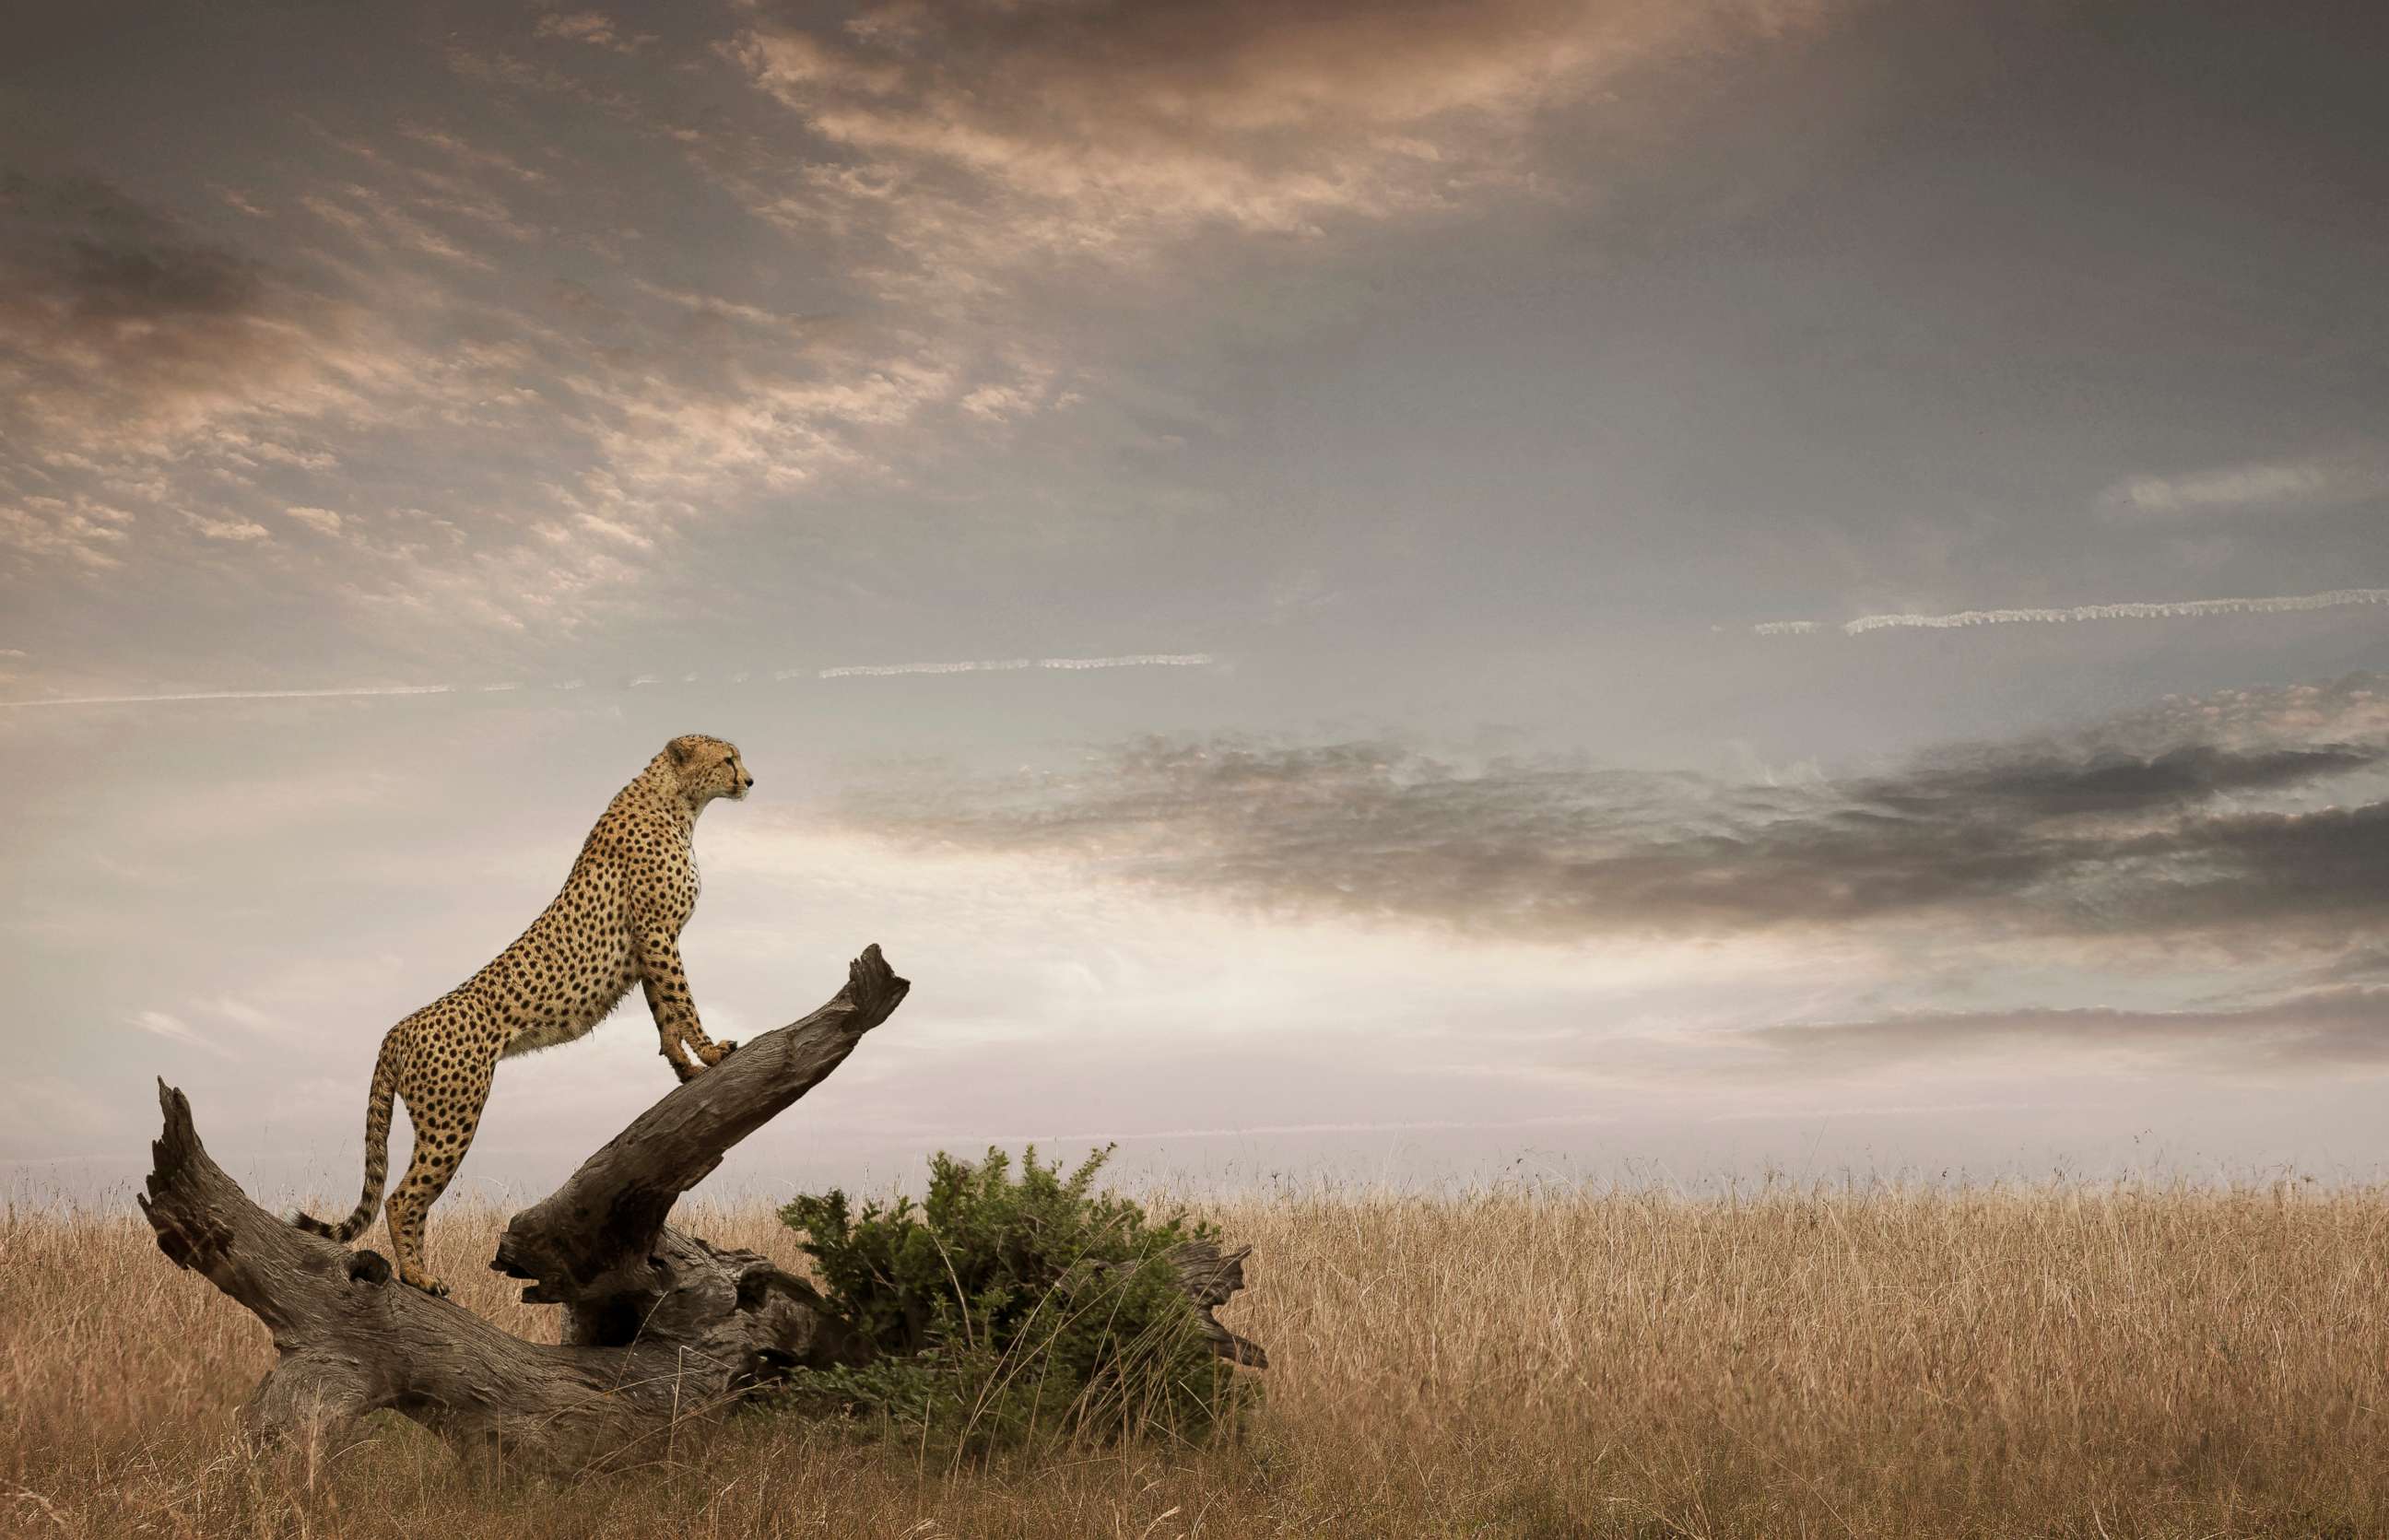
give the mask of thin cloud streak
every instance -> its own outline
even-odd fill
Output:
[[[1014,659],[845,666],[818,670],[820,679],[1020,670],[1032,669],[1079,670],[1143,667],[1203,667],[1216,661],[1210,653],[1188,654],[1144,654],[1105,657]]]
[[[455,693],[458,687],[446,684],[336,688],[296,690],[228,691],[80,696],[0,701],[0,707],[42,707],[326,698],[438,695]]]
[[[1139,667],[1207,667],[1215,661],[1211,655],[1198,653],[1180,655],[1134,655],[1114,657],[1071,658],[1046,658],[1039,660],[1039,667],[1049,669],[1086,669]]]
[[[1305,1135],[1500,1130],[1591,1126],[1616,1122],[1614,1115],[1595,1113],[1574,1113],[1525,1118],[1494,1120],[1446,1119],[1391,1121],[1324,1122],[1185,1128],[1135,1132],[1092,1131],[1012,1133],[970,1136],[1000,1144],[1027,1143],[1041,1140],[1080,1141],[1117,1141],[1218,1139]]]
[[[926,662],[894,665],[854,665],[820,669],[817,676],[822,679],[858,677],[887,677],[908,675],[1023,670],[1033,667],[1033,659],[1019,658],[1003,660]]]
[[[137,1012],[128,1024],[140,1030],[173,1042],[199,1049],[221,1057],[230,1057],[228,1050],[179,1018],[167,1012],[152,1009]]]
[[[2229,615],[2305,612],[2336,607],[2389,604],[2389,587],[2336,590],[2303,595],[2159,602],[2123,602],[2059,608],[2007,608],[1934,615],[1905,613],[1872,615],[1843,623],[1838,629],[1846,636],[1897,629],[1943,629],[2017,623],[2061,623],[2090,620],[2198,617]],[[1826,626],[1816,621],[1775,621],[1752,626],[1757,635],[1800,635],[1822,633]]]
[[[269,690],[242,690],[90,695],[0,701],[0,707],[46,707],[428,695],[466,693],[498,694],[530,688],[517,681],[471,684],[437,684]],[[1182,668],[1209,666],[1216,660],[1210,653],[1144,654],[1103,657],[1061,657],[832,667],[811,671],[815,679],[1035,670],[1078,671],[1149,667]],[[676,682],[643,674],[627,681],[623,689],[640,689],[671,682],[688,684],[709,682],[697,674],[688,674]],[[808,677],[805,669],[783,669],[771,675],[776,683]],[[560,691],[586,688],[584,681],[571,680],[543,687]],[[746,684],[750,676],[743,672],[720,682]]]

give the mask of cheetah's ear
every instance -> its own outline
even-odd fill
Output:
[[[689,760],[693,752],[693,746],[687,737],[676,737],[667,744],[667,752],[675,766],[684,766]]]

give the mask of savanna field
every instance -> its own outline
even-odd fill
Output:
[[[234,1416],[272,1356],[264,1328],[198,1277],[168,1265],[138,1215],[19,1203],[0,1215],[0,1528],[14,1536],[645,1536],[1817,1535],[2350,1536],[2389,1534],[2389,1190],[2285,1183],[2231,1190],[2076,1185],[1957,1190],[1782,1189],[1723,1199],[1569,1189],[1427,1199],[1333,1190],[1196,1204],[1255,1255],[1226,1323],[1269,1347],[1265,1400],[1237,1437],[1200,1450],[1148,1445],[1047,1450],[969,1466],[782,1415],[690,1423],[644,1466],[566,1483],[473,1473],[423,1431],[384,1413],[356,1446],[261,1454],[241,1446]],[[434,1217],[431,1260],[466,1305],[527,1336],[552,1333],[551,1316],[485,1268],[505,1215],[454,1203]],[[696,1232],[802,1267],[795,1239],[762,1203],[683,1215]]]

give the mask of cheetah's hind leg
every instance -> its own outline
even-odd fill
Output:
[[[491,1083],[494,1055],[474,1053],[475,1038],[466,1036],[451,1049],[460,1056],[446,1066],[454,1078],[435,1081],[428,1087],[400,1088],[415,1135],[408,1169],[388,1202],[387,1214],[400,1280],[437,1297],[446,1297],[449,1289],[424,1266],[424,1240],[428,1211],[450,1184],[475,1135]]]

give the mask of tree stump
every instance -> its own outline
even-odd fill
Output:
[[[675,1200],[717,1167],[725,1152],[820,1083],[904,999],[910,983],[893,974],[875,944],[851,963],[846,986],[811,1015],[747,1041],[717,1065],[673,1089],[584,1163],[556,1192],[511,1219],[491,1267],[530,1281],[523,1299],[564,1307],[560,1344],[534,1343],[502,1330],[457,1305],[400,1284],[387,1260],[296,1229],[257,1206],[204,1151],[185,1094],[160,1083],[164,1125],[141,1206],[169,1259],[199,1272],[265,1323],[280,1356],[244,1407],[243,1424],[262,1436],[339,1435],[368,1412],[390,1408],[437,1432],[461,1451],[556,1470],[581,1470],[647,1457],[683,1422],[718,1414],[795,1368],[862,1363],[869,1349],[842,1331],[811,1285],[752,1253],[722,1249],[664,1223]],[[1181,1279],[1217,1351],[1245,1364],[1265,1361],[1258,1348],[1221,1328],[1211,1312],[1242,1286],[1242,1256],[1201,1243],[1179,1259]]]

